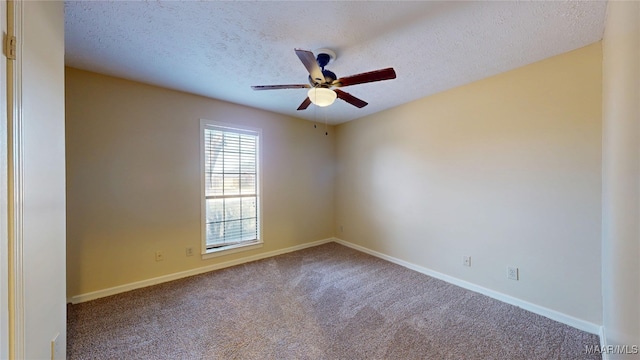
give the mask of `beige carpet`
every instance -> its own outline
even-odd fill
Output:
[[[334,243],[330,243],[300,251],[76,305],[68,305],[68,359],[510,359],[600,359],[599,355],[585,355],[585,345],[599,345],[598,337],[515,307]]]

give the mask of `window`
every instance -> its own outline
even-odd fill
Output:
[[[207,120],[201,120],[201,135],[203,186],[203,247],[206,253],[218,252],[222,250],[236,249],[247,246],[261,244],[260,219],[259,170],[259,147],[260,130],[228,125]]]

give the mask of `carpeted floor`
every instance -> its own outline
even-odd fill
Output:
[[[599,345],[598,337],[515,307],[334,243],[308,249],[75,305],[68,307],[68,359],[510,359],[600,359],[600,355],[586,355],[585,345]]]

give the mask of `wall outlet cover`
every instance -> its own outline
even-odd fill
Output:
[[[463,264],[464,266],[471,267],[471,257],[469,256],[463,256]]]

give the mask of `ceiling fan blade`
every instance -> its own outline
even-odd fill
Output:
[[[332,84],[333,86],[340,87],[377,81],[394,79],[396,78],[396,74],[393,68],[385,68],[387,69],[382,69],[364,73],[354,75],[345,77],[335,80]]]
[[[298,110],[304,110],[308,108],[308,107],[311,103],[311,101],[309,97],[307,97],[301,104],[297,109]]]
[[[310,88],[311,86],[307,84],[290,84],[288,85],[265,85],[251,86],[253,90],[266,90],[285,89],[289,89],[306,88]]]
[[[306,68],[314,82],[321,83],[326,83],[325,78],[320,67],[318,65],[315,55],[310,51],[299,49],[294,49],[297,55],[303,64]]]
[[[338,89],[334,89],[337,95],[337,97],[359,108],[362,108],[369,104],[368,103],[348,93]]]

